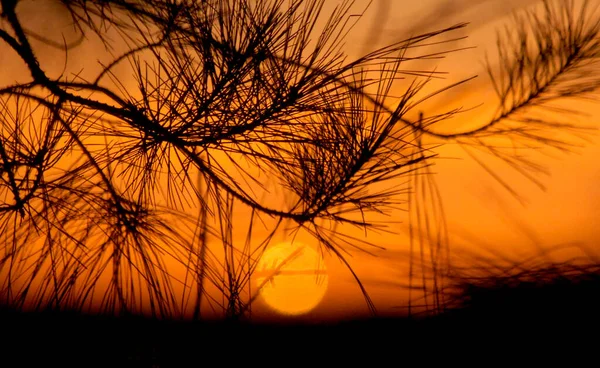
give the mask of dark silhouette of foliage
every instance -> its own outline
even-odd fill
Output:
[[[0,33],[3,51],[23,64],[29,73],[13,84],[0,86],[1,115],[0,182],[0,300],[7,305],[45,309],[86,309],[95,306],[110,313],[137,313],[148,309],[152,315],[170,317],[182,314],[193,301],[194,316],[199,318],[202,299],[218,305],[232,318],[250,310],[241,293],[247,291],[253,269],[270,236],[257,247],[251,244],[254,223],[268,217],[276,220],[273,232],[286,221],[318,238],[323,250],[332,252],[345,262],[346,248],[361,247],[361,241],[336,230],[340,224],[377,229],[382,227],[370,217],[408,203],[411,211],[412,253],[429,245],[436,290],[447,246],[439,195],[427,170],[436,155],[426,139],[451,139],[473,147],[481,147],[525,173],[534,168],[524,157],[509,154],[484,141],[491,136],[506,136],[526,146],[533,142],[565,149],[565,141],[547,136],[547,131],[578,129],[577,125],[536,117],[535,112],[554,100],[596,93],[600,82],[594,70],[600,49],[597,14],[588,1],[579,12],[572,1],[545,2],[544,17],[532,12],[517,20],[517,30],[498,40],[499,68],[489,67],[500,101],[498,114],[475,130],[441,133],[434,125],[460,112],[460,108],[432,116],[423,111],[415,122],[406,117],[424,101],[469,80],[460,81],[434,93],[423,94],[429,81],[439,75],[435,70],[422,70],[413,64],[460,50],[439,37],[467,26],[460,24],[405,39],[350,61],[343,51],[345,36],[362,14],[353,14],[353,0],[341,1],[326,15],[324,0],[146,0],[55,0],[80,36],[73,42],[53,40],[26,28],[20,12],[26,3],[16,0],[1,0]],[[100,42],[112,59],[91,77],[84,73],[53,75],[40,59],[39,45],[61,50],[69,57],[78,55],[78,47],[88,39]],[[245,247],[233,245],[234,205],[252,211]],[[284,191],[286,202],[273,201],[260,178],[266,176]],[[223,258],[207,247],[207,237],[219,238],[223,246]],[[206,292],[207,282],[219,289],[226,301],[218,301]],[[178,264],[187,270],[183,280],[170,274],[169,265]],[[126,67],[136,84],[127,86],[116,69]],[[396,185],[402,177],[409,178],[408,185]]]

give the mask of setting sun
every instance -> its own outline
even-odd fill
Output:
[[[78,366],[183,367],[220,362],[249,364],[328,355],[340,366],[363,352],[386,363],[420,347],[432,352],[456,342],[470,359],[473,345],[463,335],[494,349],[490,337],[529,347],[511,338],[567,340],[600,330],[600,168],[600,0],[73,0],[0,0],[0,328],[5,339],[0,366],[40,366],[22,360],[40,357],[45,365]]]
[[[258,264],[257,272],[255,272],[256,284],[259,288],[259,292],[265,302],[272,308],[281,314],[296,315],[307,313],[318,305],[326,293],[328,282],[327,271],[323,259],[319,253],[309,246],[299,243],[283,242],[267,249]]]

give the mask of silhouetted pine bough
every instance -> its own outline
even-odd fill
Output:
[[[434,271],[432,286],[423,278],[423,291],[435,290],[427,304],[439,309],[448,248],[443,211],[429,168],[435,157],[435,139],[451,140],[496,155],[527,176],[539,169],[515,149],[546,145],[566,151],[572,143],[552,135],[557,132],[579,132],[580,127],[559,111],[565,121],[546,118],[554,101],[588,96],[598,91],[599,18],[592,2],[577,5],[570,1],[545,2],[543,11],[516,18],[516,31],[498,39],[499,65],[489,67],[500,102],[497,115],[476,129],[443,132],[435,126],[463,110],[453,109],[437,115],[421,111],[418,118],[410,119],[424,101],[469,80],[456,82],[441,90],[425,94],[429,81],[443,74],[419,68],[418,61],[434,59],[459,50],[443,35],[456,33],[465,23],[408,38],[349,61],[343,50],[344,37],[363,14],[354,13],[353,1],[341,1],[326,15],[324,0],[261,1],[241,0],[57,0],[52,2],[74,27],[77,38],[57,40],[41,34],[21,14],[32,5],[24,1],[1,0],[0,33],[2,52],[22,64],[27,73],[0,87],[2,134],[0,144],[0,301],[14,308],[95,310],[112,313],[145,313],[168,318],[188,313],[199,319],[204,302],[234,318],[250,311],[250,277],[262,252],[283,222],[312,233],[324,251],[333,252],[351,268],[345,257],[347,250],[375,245],[337,231],[338,224],[377,230],[382,227],[372,216],[409,205],[411,230],[410,252],[423,263],[427,252]],[[102,43],[110,59],[97,72],[55,73],[39,50],[57,49],[68,57],[78,57],[78,47],[89,40]],[[244,247],[233,244],[234,206],[249,209],[252,214]],[[252,234],[256,222],[274,218],[272,233],[256,245]],[[260,178],[267,176],[283,193],[288,202],[273,202]],[[511,141],[507,151],[488,140],[497,137]],[[217,238],[224,247],[219,254],[206,245]],[[222,301],[207,292],[208,287],[216,287],[224,296]],[[175,264],[187,270],[183,276],[170,273]],[[121,77],[126,68],[133,86]],[[355,275],[371,308],[370,298]]]

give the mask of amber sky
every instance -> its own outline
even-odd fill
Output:
[[[548,169],[548,174],[540,178],[546,189],[541,189],[506,166],[489,161],[494,171],[514,186],[521,198],[520,202],[454,144],[449,144],[437,151],[443,157],[452,159],[438,161],[433,171],[442,194],[450,235],[450,250],[457,258],[465,251],[493,257],[505,257],[517,262],[546,250],[566,246],[568,250],[552,253],[554,261],[580,254],[578,246],[597,249],[600,242],[600,194],[597,184],[600,179],[600,140],[594,138],[569,155],[548,151],[549,156],[533,156]],[[480,75],[474,82],[450,92],[431,102],[434,108],[471,107],[484,104],[451,124],[472,126],[489,118],[497,102],[491,89],[490,81],[482,67],[485,53],[495,53],[495,31],[509,22],[512,12],[535,2],[531,1],[489,0],[428,0],[416,2],[409,1],[375,0],[348,43],[349,52],[360,53],[411,34],[427,31],[461,22],[471,23],[461,34],[469,37],[459,43],[460,47],[477,47],[450,55],[438,65],[439,70],[451,72],[438,86],[442,86],[473,75]],[[399,235],[371,234],[369,239],[387,248],[373,256],[357,254],[352,258],[352,264],[364,282],[380,313],[393,314],[403,311],[407,303],[407,292],[401,287],[407,284],[408,265],[406,255],[410,244],[406,235],[408,220],[405,214],[399,213],[393,220],[403,224],[389,224]],[[351,276],[336,259],[330,258],[327,263],[330,270],[330,292],[312,316],[346,316],[367,313],[359,288]],[[580,121],[598,127],[600,117],[598,106],[582,104],[578,107],[590,114]]]
[[[549,175],[541,178],[546,190],[536,186],[506,166],[492,164],[494,170],[515,187],[523,202],[519,201],[457,147],[449,143],[436,151],[447,160],[439,160],[433,169],[443,200],[450,237],[449,245],[453,255],[459,256],[463,250],[490,255],[490,249],[516,260],[552,247],[568,244],[597,248],[600,243],[600,197],[598,184],[600,180],[600,140],[594,138],[572,154],[555,154],[534,156],[548,168]],[[485,121],[493,111],[496,102],[482,64],[485,52],[494,53],[495,31],[507,21],[512,11],[536,2],[531,0],[373,0],[364,18],[349,35],[346,44],[349,55],[354,56],[419,33],[438,29],[462,22],[470,22],[469,26],[455,35],[469,37],[457,43],[457,47],[477,47],[449,55],[446,60],[425,64],[450,73],[445,80],[436,82],[433,86],[439,88],[467,77],[479,75],[473,82],[443,95],[429,104],[431,109],[482,106],[451,122],[458,126]],[[353,252],[349,259],[382,314],[400,313],[407,302],[406,286],[408,270],[407,254],[409,247],[406,214],[400,211],[390,218],[390,227],[397,235],[370,233],[367,240],[386,248],[369,255]],[[368,312],[360,291],[349,271],[331,255],[326,260],[329,273],[329,290],[321,304],[304,318],[339,318]],[[102,50],[85,44],[77,56],[69,60],[71,70],[94,68]],[[2,84],[24,71],[21,66],[11,63],[10,56],[0,51],[0,80]],[[54,20],[29,7],[30,22],[49,32],[55,29]],[[600,127],[598,106],[580,104],[581,108],[591,115],[581,120]],[[54,63],[58,71],[63,65],[63,60],[55,54],[45,54],[42,61]],[[257,318],[271,315],[259,301],[254,309]],[[357,0],[356,10],[369,3],[365,0]],[[300,233],[299,238],[308,244],[312,239]],[[246,234],[244,227],[238,233],[242,242]],[[240,208],[238,214],[245,217],[249,212]],[[283,233],[275,239],[288,240]],[[336,5],[336,0],[328,1],[327,5]],[[360,231],[354,230],[354,235],[362,236]],[[572,250],[560,256],[574,254]]]

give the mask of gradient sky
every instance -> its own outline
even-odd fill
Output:
[[[492,169],[516,189],[520,200],[512,195],[458,147],[449,143],[436,151],[447,160],[439,160],[433,170],[443,200],[450,236],[450,249],[455,257],[473,253],[492,257],[505,257],[517,262],[533,255],[540,255],[543,250],[563,248],[567,250],[551,253],[554,261],[581,254],[578,246],[596,249],[600,241],[600,195],[597,183],[600,179],[600,140],[593,136],[589,142],[582,142],[582,147],[569,154],[547,151],[548,156],[540,155],[532,156],[548,169],[548,174],[539,177],[545,188],[540,188],[505,165],[490,162]],[[438,64],[439,69],[451,73],[438,87],[475,75],[480,77],[465,86],[449,92],[432,102],[431,106],[435,109],[482,106],[466,114],[453,123],[458,126],[488,119],[495,107],[496,101],[483,65],[485,53],[495,53],[495,30],[507,24],[513,11],[536,1],[470,0],[457,1],[429,0],[416,2],[375,0],[347,44],[350,52],[361,53],[420,31],[428,31],[462,22],[470,22],[469,26],[459,32],[469,37],[459,43],[460,47],[477,47],[450,55]],[[395,314],[403,311],[407,304],[407,293],[403,286],[407,284],[408,218],[401,213],[392,220],[404,223],[391,225],[399,234],[395,236],[371,234],[368,239],[387,248],[374,256],[355,254],[350,262],[363,281],[380,314]],[[349,272],[333,257],[327,260],[330,276],[330,291],[319,307],[308,318],[354,315],[368,313],[359,289]],[[598,128],[599,117],[597,105],[581,103],[578,107],[590,115],[581,119],[581,124],[591,124]]]
[[[436,151],[446,159],[438,161],[433,169],[443,200],[450,237],[450,247],[454,256],[459,257],[464,251],[490,255],[497,251],[516,261],[541,250],[569,244],[596,247],[600,242],[600,194],[597,184],[600,180],[600,140],[596,137],[571,154],[557,154],[552,157],[535,156],[548,169],[549,175],[540,178],[545,186],[544,191],[506,166],[492,164],[493,169],[516,188],[523,201],[513,196],[455,145],[449,144]],[[485,53],[495,51],[495,31],[507,21],[512,11],[535,2],[527,0],[423,0],[419,1],[375,0],[365,16],[349,35],[346,43],[348,54],[354,56],[419,33],[438,29],[462,22],[470,22],[469,26],[452,35],[469,37],[457,43],[457,47],[477,47],[449,55],[447,59],[427,66],[450,72],[446,79],[431,85],[434,89],[468,77],[479,75],[477,79],[432,101],[428,106],[432,109],[481,106],[451,123],[461,126],[487,120],[495,107],[494,95],[482,64]],[[354,252],[350,262],[366,287],[381,314],[401,313],[407,302],[406,277],[408,268],[407,255],[409,247],[406,214],[399,212],[392,217],[391,229],[398,235],[370,234],[366,239],[386,248],[369,255]],[[329,289],[321,304],[303,319],[340,318],[366,313],[367,309],[357,284],[345,267],[331,255],[326,260],[329,276]],[[94,69],[96,60],[102,56],[95,45],[83,44],[78,58],[69,59],[69,70]],[[2,84],[23,72],[22,66],[10,62],[9,56],[0,50],[0,64],[4,66],[0,78]],[[31,8],[28,20],[49,33],[58,28],[47,13]],[[599,126],[598,106],[580,104],[580,108],[591,114],[581,121]],[[59,72],[65,62],[55,53],[45,52],[40,61],[52,63]],[[259,299],[253,311],[257,319],[274,316]],[[238,240],[243,242],[246,228],[240,226]],[[304,234],[299,234],[299,239],[310,244],[312,239]],[[242,218],[250,212],[241,208],[235,213]],[[556,256],[563,257],[575,254],[573,248]],[[357,10],[369,1],[359,0],[356,5]],[[275,238],[284,241],[290,240],[282,233]],[[332,0],[328,4],[335,5],[336,1]],[[352,235],[361,236],[356,230]]]

